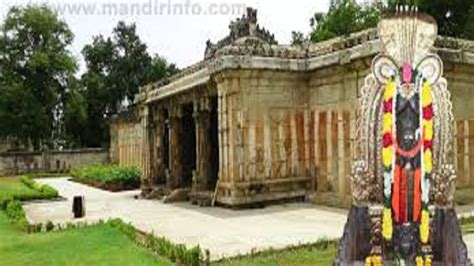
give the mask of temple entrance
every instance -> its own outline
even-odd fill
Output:
[[[190,104],[186,104],[182,106],[183,116],[181,121],[182,125],[181,137],[182,141],[182,150],[183,152],[181,161],[183,170],[182,175],[182,182],[179,187],[191,187],[192,184],[193,172],[196,168],[196,131],[195,122],[193,116],[194,109],[192,103]]]
[[[211,150],[210,171],[209,183],[208,184],[211,189],[214,190],[216,186],[218,178],[219,166],[219,153],[218,130],[218,115],[217,111],[218,107],[218,100],[217,96],[211,98],[210,129]]]

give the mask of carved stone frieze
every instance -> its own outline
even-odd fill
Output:
[[[368,172],[368,167],[365,161],[361,160],[355,162],[352,166],[351,180],[352,184],[352,193],[353,201],[356,206],[360,206],[367,205],[371,197],[373,180],[372,181]]]
[[[456,171],[454,165],[443,165],[433,174],[432,187],[432,197],[436,205],[440,207],[453,207],[456,177]]]

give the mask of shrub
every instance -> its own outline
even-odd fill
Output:
[[[20,202],[16,200],[14,200],[8,202],[5,211],[6,213],[9,218],[15,220],[20,219],[20,218],[25,216],[22,206]]]
[[[39,224],[33,224],[29,226],[29,228],[28,232],[31,233],[38,233],[42,231],[43,225],[42,223],[37,223]]]
[[[136,234],[137,236],[136,230],[132,225],[124,223],[122,220],[118,219],[113,219],[108,221],[109,225],[118,229],[124,233],[130,238],[134,241],[136,240]]]
[[[5,212],[9,219],[22,230],[24,231],[28,231],[29,229],[29,225],[25,215],[25,213],[23,209],[20,201],[16,200],[12,200],[7,203],[6,206]]]
[[[204,257],[201,249],[199,246],[189,249],[187,249],[185,245],[179,244],[178,245],[174,244],[165,238],[157,238],[152,235],[154,234],[147,234],[142,238],[138,237],[140,234],[132,225],[124,223],[121,219],[115,219],[113,220],[109,220],[108,224],[118,229],[128,235],[132,240],[140,245],[144,246],[152,251],[156,254],[169,259],[173,262],[184,265],[194,266],[198,266]]]
[[[22,207],[21,201],[37,199],[46,199],[58,197],[58,192],[50,186],[44,185],[37,182],[26,176],[22,176],[20,180],[23,184],[31,189],[31,193],[28,189],[27,193],[23,192],[19,192],[15,190],[11,193],[7,193],[3,195],[0,195],[0,209],[5,210],[5,213],[11,222],[17,226],[22,230],[28,232],[34,232],[41,231],[41,225],[29,225],[24,211]]]
[[[138,188],[140,185],[140,177],[141,173],[138,167],[130,166],[127,167],[115,165],[94,165],[81,168],[73,169],[71,173],[73,177],[79,181],[95,185],[107,187],[113,185],[119,186],[122,188]]]
[[[36,195],[32,198],[23,198],[20,200],[44,199],[48,199],[55,198],[59,196],[57,191],[53,188],[47,185],[39,183],[27,176],[22,176],[20,179],[25,185],[41,193],[39,197]]]
[[[46,224],[45,228],[47,232],[51,231],[53,230],[55,226],[54,225],[51,221],[48,221]]]
[[[12,196],[8,195],[0,195],[0,209],[6,209],[7,205],[9,202],[14,200]]]

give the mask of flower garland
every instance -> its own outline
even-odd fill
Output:
[[[381,256],[377,255],[372,255],[370,256],[369,256],[365,259],[364,266],[381,266],[383,265],[383,261]]]
[[[423,257],[419,256],[417,256],[415,260],[416,264],[416,266],[432,266],[432,258],[428,256],[423,259]]]
[[[385,240],[391,241],[393,232],[392,209],[391,203],[392,193],[392,185],[395,172],[396,144],[393,139],[395,124],[395,117],[396,83],[392,78],[387,84],[384,92],[383,113],[383,148],[382,152],[384,171],[384,209],[382,215],[382,234]],[[417,82],[421,97],[420,98],[420,118],[422,129],[422,136],[421,149],[422,153],[421,168],[421,200],[420,237],[422,244],[427,244],[429,236],[429,213],[428,209],[430,182],[432,170],[433,117],[434,119],[432,100],[432,86],[424,80]]]
[[[384,207],[382,219],[382,234],[385,239],[390,241],[392,239],[393,227],[391,207],[391,189],[395,163],[395,150],[393,140],[393,130],[395,126],[395,107],[396,83],[394,80],[390,80],[387,84],[384,92],[383,115],[383,148],[382,152],[384,171]]]
[[[432,158],[433,125],[433,119],[434,117],[432,99],[432,86],[427,82],[423,80],[422,84],[420,101],[422,110],[421,117],[423,132],[422,166],[422,177],[421,181],[422,197],[422,208],[420,230],[420,239],[423,244],[427,244],[429,236],[429,213],[428,208],[430,184],[433,163]]]

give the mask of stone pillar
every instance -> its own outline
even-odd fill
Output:
[[[154,185],[161,184],[166,182],[166,172],[167,166],[164,161],[164,153],[165,151],[164,144],[165,122],[163,110],[160,108],[156,108],[154,119],[154,148],[153,155],[154,155],[152,160],[154,173],[153,174],[155,179],[154,181]]]
[[[337,158],[339,163],[337,168],[338,174],[337,172],[338,180],[338,186],[339,195],[342,199],[347,195],[346,188],[346,182],[345,175],[346,177],[345,166],[346,156],[345,152],[347,143],[345,141],[345,137],[344,130],[345,132],[345,127],[350,125],[345,124],[343,114],[343,110],[339,110],[337,113],[337,120],[338,128],[337,132],[332,132],[337,134],[337,146],[338,154]]]
[[[142,176],[141,188],[143,196],[150,193],[152,189],[152,179],[150,163],[150,125],[149,108],[146,104],[140,107],[140,116],[142,127],[142,158],[141,162]]]
[[[183,169],[182,162],[182,139],[182,127],[181,123],[182,115],[182,111],[181,106],[177,103],[173,103],[170,109],[169,122],[169,174],[167,182],[168,187],[172,189],[178,188],[180,183],[182,182]]]
[[[465,118],[464,123],[464,151],[463,155],[464,165],[464,170],[465,176],[464,174],[465,181],[464,186],[469,186],[471,182],[470,181],[470,162],[469,158],[470,150],[469,152],[470,144],[470,135],[469,120]]]
[[[196,125],[196,152],[197,158],[196,180],[197,190],[201,191],[209,189],[209,186],[211,174],[210,164],[211,156],[211,148],[212,142],[210,132],[211,120],[210,109],[210,105],[209,98],[205,97],[198,100],[195,104],[194,117]]]
[[[326,192],[328,189],[332,191],[328,191],[330,192],[334,192],[335,187],[334,178],[335,173],[334,170],[334,164],[335,160],[334,155],[336,152],[334,149],[337,147],[333,147],[333,121],[335,118],[333,115],[333,110],[332,112],[330,108],[327,113],[326,130],[326,143],[327,151],[326,174],[326,180],[327,184],[330,184],[325,188]],[[338,132],[334,132],[336,135],[337,133]]]

